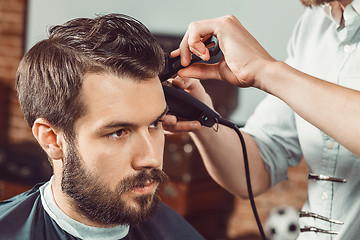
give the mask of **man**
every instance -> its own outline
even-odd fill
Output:
[[[50,181],[0,204],[0,239],[172,239],[203,239],[186,221],[167,206],[159,201],[158,192],[159,184],[168,178],[162,170],[164,141],[162,121],[167,111],[167,107],[158,75],[163,68],[164,60],[163,52],[146,27],[136,20],[127,16],[118,14],[111,14],[89,19],[85,18],[72,20],[64,24],[50,28],[50,37],[38,43],[25,55],[20,64],[17,76],[17,89],[21,107],[36,139],[47,154],[53,168],[54,174]]]
[[[307,162],[309,175],[308,188],[308,199],[302,209],[328,218],[326,221],[318,218],[301,218],[300,223],[303,230],[298,239],[358,239],[360,234],[359,226],[360,204],[360,157],[360,67],[360,1],[301,0],[308,8],[297,24],[289,44],[289,56],[286,63],[274,60],[247,31],[235,17],[228,16],[191,23],[178,50],[173,52],[173,56],[180,55],[184,66],[189,65],[191,52],[207,60],[210,55],[200,40],[206,35],[216,35],[225,57],[216,65],[196,64],[180,71],[180,77],[193,77],[201,79],[217,79],[229,82],[240,87],[256,87],[270,94],[258,107],[242,131],[246,142],[254,194],[261,194],[277,183],[287,178],[287,168],[298,164],[303,156]],[[173,116],[166,119],[168,130],[177,131],[193,130],[191,134],[201,153],[208,171],[217,182],[236,195],[247,198],[247,193],[241,147],[235,133],[230,129],[220,126],[217,133],[207,127],[202,127],[196,122],[176,122]],[[176,79],[173,83],[185,89],[211,106],[211,102],[197,81],[190,79]],[[329,219],[340,221],[330,223]]]

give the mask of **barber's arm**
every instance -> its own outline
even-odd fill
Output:
[[[180,48],[172,53],[173,57],[180,54],[183,66],[188,66],[192,52],[205,60],[209,59],[208,51],[200,40],[207,35],[213,35],[217,37],[224,57],[219,63],[214,65],[200,64],[195,64],[178,72],[181,77],[194,77],[200,79],[216,79],[225,81],[240,87],[255,87],[271,94],[281,99],[293,109],[300,116],[317,127],[356,155],[360,156],[360,92],[339,86],[316,78],[296,70],[284,63],[273,59],[235,17],[231,16],[217,18],[191,23],[181,43]],[[203,146],[209,144],[207,138],[198,137]]]
[[[163,124],[165,129],[172,132],[186,132],[190,131],[190,135],[195,143],[203,159],[205,167],[214,180],[222,186],[234,194],[245,198],[248,197],[243,160],[243,155],[241,145],[238,136],[233,129],[220,125],[217,133],[211,128],[201,126],[199,122],[195,121],[177,121],[176,117],[168,115],[164,120]],[[255,196],[267,190],[270,185],[270,176],[265,167],[264,163],[261,158],[259,151],[253,139],[245,133],[243,133],[249,158],[249,165],[251,174],[252,188]],[[212,108],[212,103],[210,98],[205,91],[199,80],[188,78],[174,78],[173,84],[185,90]]]

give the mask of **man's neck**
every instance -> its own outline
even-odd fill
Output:
[[[343,10],[344,10],[346,6],[350,4],[353,0],[340,0],[337,2],[339,2]]]
[[[340,24],[340,25],[342,24],[343,16],[344,9],[345,9],[347,5],[351,4],[354,1],[352,0],[338,0],[340,1],[336,1],[330,2],[331,8],[331,14],[334,20]]]

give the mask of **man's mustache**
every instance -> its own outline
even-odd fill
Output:
[[[128,191],[134,188],[140,187],[144,187],[146,185],[150,183],[158,183],[160,184],[168,180],[168,176],[164,171],[157,169],[153,169],[149,170],[143,170],[136,174],[125,178],[119,183],[116,189],[116,191],[120,194]]]

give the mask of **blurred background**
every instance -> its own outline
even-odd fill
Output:
[[[35,142],[30,129],[25,122],[16,97],[14,86],[16,69],[23,54],[38,41],[46,37],[48,28],[55,24],[61,24],[70,19],[78,17],[93,17],[97,14],[102,14],[114,12],[127,14],[141,21],[151,30],[165,50],[169,51],[177,47],[190,22],[203,19],[218,17],[229,14],[235,15],[273,57],[280,60],[286,60],[286,46],[294,26],[304,9],[298,0],[228,0],[222,1],[184,0],[180,1],[158,0],[147,1],[143,0],[104,0],[100,1],[78,0],[0,0],[0,200],[6,199],[30,188],[37,182],[47,181],[52,171],[45,156]],[[162,199],[181,214],[208,239],[258,239],[258,232],[249,202],[230,195],[209,178],[196,148],[187,135],[167,136],[165,150],[164,167],[171,180],[162,186]],[[239,89],[220,82],[210,80],[203,83],[213,99],[217,111],[240,126],[244,125],[256,106],[265,94],[253,88]],[[303,161],[298,167],[289,169],[289,180],[277,185],[267,193],[255,198],[261,219],[264,223],[269,211],[276,206],[285,204],[300,208],[306,197],[306,168]]]

